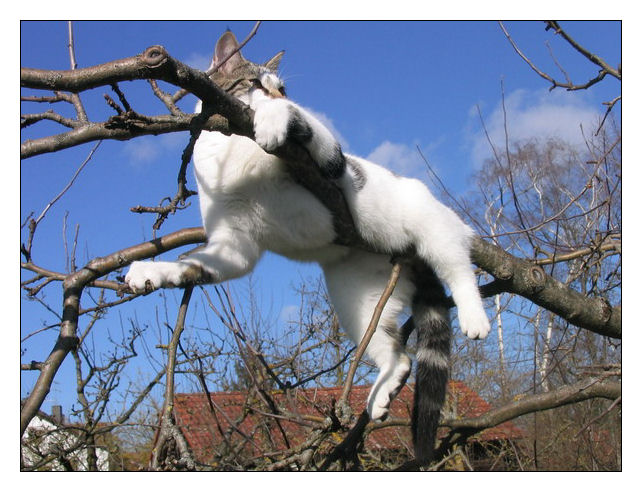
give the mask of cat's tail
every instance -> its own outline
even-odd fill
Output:
[[[422,272],[422,281],[417,283],[417,292],[413,301],[412,310],[413,324],[417,334],[416,357],[416,374],[414,402],[412,421],[412,433],[415,452],[415,460],[420,464],[428,464],[433,457],[440,414],[445,399],[447,388],[451,339],[451,328],[448,308],[445,303],[446,298],[443,287],[433,272]]]

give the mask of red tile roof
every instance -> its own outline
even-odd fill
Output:
[[[259,455],[269,450],[273,451],[286,449],[301,444],[312,429],[308,425],[323,421],[327,409],[339,398],[342,388],[291,389],[289,398],[281,390],[270,393],[279,407],[291,413],[288,419],[265,418],[265,405],[258,403],[254,395],[254,405],[246,392],[232,392],[210,393],[214,413],[210,408],[207,395],[203,393],[175,394],[175,410],[177,422],[199,461],[208,462],[214,457],[214,447],[224,446],[225,440],[242,449],[244,454]],[[462,382],[450,381],[449,386],[449,397],[445,412],[453,412],[460,417],[477,417],[491,409],[490,405]],[[409,426],[387,426],[371,431],[365,445],[375,448],[396,449],[412,446]],[[390,411],[390,420],[409,419],[413,402],[412,388],[406,385],[392,403]],[[509,421],[481,432],[475,439],[485,441],[523,437],[523,432]],[[361,413],[370,390],[370,386],[357,386],[352,389],[349,403],[356,413]]]

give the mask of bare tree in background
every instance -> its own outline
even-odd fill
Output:
[[[24,95],[22,101],[73,105],[74,119],[53,110],[21,115],[21,128],[49,120],[66,127],[65,132],[21,143],[22,159],[106,139],[126,140],[153,134],[187,132],[182,160],[177,163],[177,187],[174,196],[157,206],[133,206],[132,212],[155,214],[154,241],[135,244],[77,267],[75,241],[69,251],[69,270],[60,273],[37,263],[33,253],[38,227],[48,211],[73,183],[75,176],[36,218],[35,213],[23,219],[22,270],[28,274],[20,284],[33,301],[43,304],[59,319],[46,330],[59,330],[57,340],[46,360],[23,364],[22,369],[39,371],[39,379],[21,406],[21,436],[42,405],[62,363],[70,354],[76,365],[78,404],[78,438],[69,449],[56,450],[24,468],[37,469],[79,448],[89,449],[88,469],[96,469],[96,437],[117,428],[124,431],[141,409],[141,403],[162,380],[165,386],[159,421],[141,420],[142,427],[155,430],[149,460],[151,469],[212,469],[214,465],[197,461],[176,422],[173,406],[175,377],[187,376],[197,392],[244,387],[255,408],[258,404],[272,426],[304,418],[279,405],[273,396],[275,390],[286,394],[298,385],[345,385],[345,395],[351,388],[359,350],[352,354],[316,284],[301,286],[302,306],[297,322],[279,338],[266,337],[265,320],[256,308],[241,314],[227,286],[185,288],[174,320],[161,309],[156,312],[157,335],[149,337],[151,323],[141,324],[137,319],[121,320],[122,334],[108,355],[93,352],[89,336],[105,312],[137,300],[119,280],[122,269],[135,260],[150,258],[206,240],[201,228],[184,229],[155,237],[169,216],[185,207],[194,193],[187,188],[186,171],[194,142],[202,129],[253,137],[251,110],[218,88],[207,75],[172,58],[162,46],[152,46],[139,55],[95,67],[77,68],[70,23],[70,71],[21,68],[21,87],[47,91],[47,95]],[[457,344],[452,373],[473,382],[476,389],[496,404],[494,410],[477,418],[442,421],[448,433],[440,444],[438,459],[447,458],[469,437],[501,422],[520,417],[531,432],[531,453],[522,468],[549,469],[568,464],[572,452],[578,469],[613,469],[619,466],[621,295],[621,137],[606,117],[586,139],[589,159],[559,141],[509,143],[509,138],[476,177],[481,192],[472,200],[452,205],[470,218],[480,234],[471,250],[500,333],[497,352],[473,341]],[[261,460],[248,461],[221,441],[219,465],[225,469],[336,469],[359,466],[358,442],[371,426],[342,400],[323,419],[308,422],[311,432],[303,444],[285,451],[265,450]],[[336,187],[322,178],[307,154],[293,143],[273,151],[288,163],[290,174],[331,210],[339,243],[373,250],[358,237],[344,199]],[[586,89],[608,76],[621,80],[621,73],[577,44],[555,21],[545,24],[600,69],[597,77],[586,84],[560,83],[534,66],[506,33],[519,55],[542,77],[569,90]],[[116,395],[121,371],[142,351],[156,372],[135,391],[128,389],[118,416],[107,410]],[[140,115],[117,84],[135,79],[149,81],[150,89],[167,108],[165,116]],[[84,90],[107,85],[116,96],[105,99],[116,114],[105,121],[91,121],[80,98]],[[185,114],[176,104],[189,91],[204,101],[203,114]],[[208,323],[225,326],[225,335],[213,334],[210,326],[191,326],[189,309],[201,309]],[[606,438],[617,454],[614,459],[597,449],[595,436]],[[44,291],[59,292],[62,283],[62,301],[58,306],[45,299]],[[173,95],[162,91],[157,80],[179,88]],[[346,438],[339,446],[330,444],[337,431]],[[355,378],[367,378],[368,367],[362,365]],[[607,115],[619,101],[619,96],[607,103]],[[242,44],[252,39],[258,23]]]

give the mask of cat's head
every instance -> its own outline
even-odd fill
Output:
[[[270,98],[285,97],[285,91],[283,83],[277,75],[278,65],[285,51],[278,53],[264,64],[257,64],[245,59],[238,50],[239,44],[232,32],[228,31],[221,36],[216,45],[210,69],[219,66],[217,70],[211,75],[212,79],[222,88],[247,104],[253,99],[260,98]]]

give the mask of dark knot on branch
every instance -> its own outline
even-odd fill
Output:
[[[543,289],[546,282],[546,274],[540,266],[531,266],[528,271],[527,281],[529,289],[534,293],[538,292]]]
[[[167,52],[163,46],[155,45],[148,48],[142,53],[141,58],[142,62],[149,68],[155,68],[163,64],[167,60],[169,56]]]

